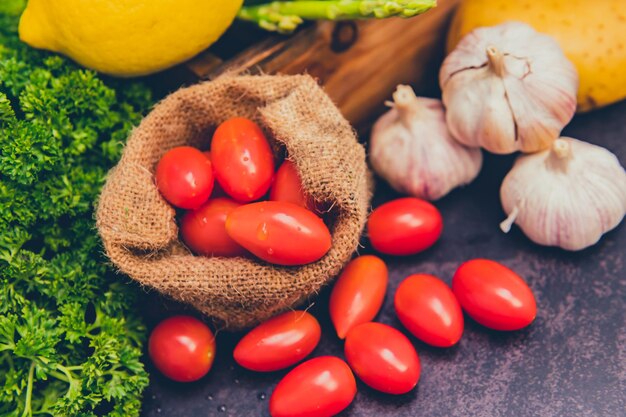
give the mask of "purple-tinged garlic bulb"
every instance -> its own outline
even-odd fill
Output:
[[[559,135],[562,129],[573,117],[576,107],[576,95],[578,87],[578,77],[575,67],[565,56],[554,38],[537,32],[528,25],[517,22],[508,22],[496,26],[479,28],[466,35],[445,60],[440,71],[440,82],[448,126],[452,134],[460,143],[472,147],[480,147],[497,154],[507,154],[519,151],[530,153],[549,148],[551,144]]]
[[[509,217],[500,225],[503,231],[508,233],[513,223],[517,224],[532,241],[542,245],[555,246],[574,251],[583,249],[597,243],[602,235],[616,227],[622,220],[626,212],[626,173],[615,155],[605,148],[567,137],[562,137],[553,142],[551,149],[528,155],[520,156],[504,180],[500,192],[502,207]]]
[[[482,155],[479,149],[469,148],[460,144],[451,137],[446,125],[443,106],[440,100],[417,97],[411,87],[400,84],[393,95],[394,102],[386,103],[393,108],[379,118],[373,127],[369,150],[369,160],[375,171],[397,191],[428,200],[437,200],[454,188],[471,182],[479,173],[482,163]]]

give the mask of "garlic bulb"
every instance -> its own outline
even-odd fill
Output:
[[[399,85],[393,95],[394,103],[388,103],[392,108],[377,121],[373,127],[369,150],[371,163],[375,171],[389,183],[397,191],[430,200],[438,199],[457,186],[469,183],[477,176],[482,164],[482,152],[478,149],[470,149],[456,142],[451,136],[446,126],[443,106],[439,100],[417,97],[410,86]]]
[[[542,245],[557,246],[569,250],[579,250],[595,244],[603,234],[617,226],[626,214],[626,173],[614,154],[601,147],[570,138],[562,137],[553,142],[552,149],[533,154],[520,156],[505,178],[500,191],[502,205],[509,217],[501,224],[502,230],[507,233],[515,222],[531,240]]]
[[[475,147],[479,146],[498,154],[508,154],[516,151],[533,152],[548,148],[575,113],[578,77],[574,66],[564,55],[556,41],[550,37],[536,32],[530,26],[517,22],[508,22],[497,26],[479,28],[464,37],[453,52],[448,55],[440,69],[440,79],[448,126],[453,136],[463,144]]]

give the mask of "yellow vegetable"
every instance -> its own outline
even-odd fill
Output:
[[[20,38],[33,47],[50,50],[67,55],[82,65],[108,74],[125,77],[149,74],[167,68],[191,58],[217,40],[232,22],[243,0],[40,0],[30,0],[20,20],[19,31]]]
[[[448,51],[452,50],[462,37],[477,27],[494,25],[511,20],[518,20],[528,23],[538,31],[552,36],[557,40],[567,56],[574,64],[579,72],[580,84],[578,95],[578,111],[586,111],[618,101],[626,97],[626,17],[626,0],[463,0],[460,5],[453,19],[448,38]]]

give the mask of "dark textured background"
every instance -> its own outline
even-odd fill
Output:
[[[603,238],[599,244],[582,252],[572,253],[533,244],[516,228],[506,236],[497,225],[505,217],[499,202],[499,186],[514,158],[486,155],[484,167],[478,179],[468,187],[454,191],[436,204],[443,214],[445,227],[442,238],[433,248],[416,256],[404,258],[386,258],[390,271],[390,284],[383,309],[376,320],[401,328],[393,309],[392,297],[399,282],[411,273],[432,273],[449,283],[458,264],[471,258],[486,257],[502,262],[523,276],[534,291],[538,306],[538,319],[526,330],[506,333],[487,330],[467,317],[464,335],[458,345],[450,349],[432,348],[411,337],[422,360],[422,374],[417,389],[403,396],[391,396],[378,393],[359,383],[357,398],[341,416],[518,417],[572,417],[576,416],[613,417],[626,416],[626,228],[623,224]],[[268,401],[273,388],[286,371],[267,374],[249,372],[237,366],[232,359],[232,350],[241,334],[218,333],[217,338],[217,355],[212,372],[198,383],[180,384],[169,382],[148,364],[152,383],[146,394],[143,417],[252,416],[269,416]],[[563,134],[604,146],[616,153],[622,164],[626,163],[626,101],[593,113],[577,116]],[[342,342],[336,338],[327,313],[328,289],[315,300],[311,311],[321,322],[323,329],[322,341],[312,355],[342,355]],[[143,306],[150,328],[163,317],[179,312],[182,307],[147,293]],[[373,206],[398,196],[379,182]],[[367,243],[361,253],[370,252]]]

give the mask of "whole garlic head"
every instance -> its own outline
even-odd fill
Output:
[[[530,239],[541,245],[556,246],[569,250],[580,250],[597,243],[603,234],[616,227],[622,220],[626,212],[626,173],[614,154],[604,148],[571,138],[561,137],[554,142],[551,149],[533,154],[520,156],[505,178],[500,191],[502,206],[509,217],[500,225],[503,231],[508,233],[513,223],[517,224]]]
[[[399,85],[393,95],[394,103],[386,103],[393,107],[374,124],[370,140],[369,157],[374,170],[399,192],[430,200],[436,200],[447,194],[453,188],[471,182],[479,173],[482,163],[482,152],[478,149],[465,147],[454,140],[451,136],[446,125],[443,106],[440,100],[417,97],[410,86]]]
[[[447,56],[440,70],[440,82],[449,130],[456,139],[467,146],[482,147],[496,154],[508,154],[519,150],[528,153],[546,149],[559,135],[562,129],[573,117],[576,107],[576,96],[578,85],[578,76],[574,66],[564,55],[556,41],[548,36],[538,33],[528,25],[517,22],[509,22],[496,26],[476,29],[463,38],[454,51]]]

